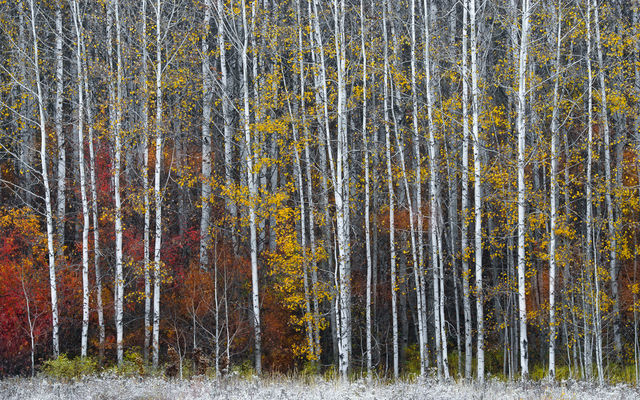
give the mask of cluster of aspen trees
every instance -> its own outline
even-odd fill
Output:
[[[117,363],[136,339],[129,332],[139,328],[144,357],[158,368],[171,338],[186,336],[185,348],[204,347],[217,367],[251,358],[256,372],[261,373],[269,310],[262,303],[266,292],[275,293],[298,335],[296,358],[326,366],[334,364],[343,378],[351,371],[384,372],[397,378],[413,364],[418,373],[446,379],[454,375],[483,380],[488,372],[527,378],[535,365],[553,378],[561,365],[574,377],[606,381],[611,366],[633,365],[639,375],[637,247],[640,210],[638,181],[640,61],[639,3],[632,0],[397,0],[0,0],[0,197],[4,210],[27,208],[39,216],[47,247],[51,323],[46,350],[55,358],[63,349],[85,356],[101,352],[111,336]],[[214,305],[171,320],[164,310],[179,281],[177,269],[206,271],[213,287]],[[59,275],[70,266],[78,271],[82,287],[79,343],[70,343],[59,334]],[[230,288],[219,264],[221,246],[231,250],[236,265],[247,265],[247,277]],[[174,266],[164,248],[192,232],[198,244]],[[231,307],[241,310],[245,323],[230,322]]]

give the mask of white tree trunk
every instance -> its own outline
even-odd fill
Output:
[[[85,111],[87,116],[88,134],[87,140],[88,144],[90,173],[89,176],[89,181],[91,196],[91,206],[93,229],[94,255],[94,267],[96,291],[96,305],[98,317],[99,355],[99,360],[102,361],[104,357],[105,328],[104,315],[104,311],[102,295],[102,280],[100,264],[99,216],[98,215],[98,203],[96,181],[96,167],[94,147],[93,124],[93,116],[89,96],[90,92],[88,82],[88,67],[86,46],[83,40],[82,44],[83,66],[85,101]]]
[[[210,216],[211,175],[212,165],[211,159],[212,139],[210,131],[211,109],[211,104],[213,95],[210,68],[208,38],[210,29],[211,7],[211,0],[205,0],[204,6],[205,10],[203,25],[202,46],[203,111],[202,118],[202,183],[200,237],[200,268],[205,269],[209,263],[208,254],[208,248],[211,237],[209,232]]]
[[[387,181],[389,200],[389,232],[390,254],[391,301],[392,323],[393,370],[396,380],[399,376],[399,363],[398,330],[397,295],[396,261],[395,242],[395,212],[392,161],[391,142],[390,124],[388,100],[389,98],[389,72],[388,49],[387,18],[387,0],[383,0],[383,26],[384,48],[384,91],[383,100],[386,152]]]
[[[590,2],[587,11],[587,49],[588,87],[588,117],[587,121],[588,125],[587,161],[586,204],[587,208],[586,212],[587,234],[587,267],[593,262],[593,278],[595,282],[595,291],[592,295],[595,301],[594,308],[594,313],[592,314],[596,351],[596,361],[598,373],[598,377],[600,384],[604,384],[604,376],[602,362],[602,337],[600,307],[600,291],[599,276],[595,249],[594,226],[592,207],[593,197],[592,191],[593,133],[593,91],[592,87],[593,77],[591,59],[592,46],[591,27],[591,17],[592,7],[597,8],[597,4]],[[585,351],[585,357],[589,358],[588,366],[591,364],[591,351]],[[596,11],[596,25],[598,24],[597,11]]]
[[[232,184],[232,172],[233,154],[232,150],[234,133],[232,127],[231,112],[232,106],[229,96],[228,74],[226,62],[225,20],[224,4],[222,0],[217,0],[218,34],[217,38],[218,44],[220,67],[221,100],[223,121],[224,143],[224,168],[225,184],[229,189]],[[235,219],[237,212],[236,204],[233,200],[227,199],[225,202],[228,215],[229,215],[233,225],[235,228]],[[234,228],[231,233],[234,251],[237,251],[237,236]]]
[[[526,199],[525,164],[526,126],[525,122],[526,104],[526,78],[528,50],[529,20],[529,0],[523,0],[522,11],[522,19],[520,45],[518,61],[518,88],[516,129],[518,133],[518,160],[517,164],[518,176],[518,283],[520,338],[520,358],[522,378],[528,379],[528,352],[527,329],[526,298],[526,282],[525,278],[526,262],[525,254],[526,242]]]
[[[469,192],[469,118],[468,57],[468,36],[469,26],[468,17],[469,3],[475,0],[465,0],[463,11],[462,59],[462,82],[463,86],[462,101],[463,134],[462,155],[462,160],[461,217],[462,222],[461,227],[462,274],[463,282],[463,302],[465,334],[465,379],[471,379],[472,375],[472,329],[470,291],[470,276],[471,272],[469,266],[470,251],[468,243],[468,222]]]
[[[64,261],[64,241],[65,213],[66,197],[65,193],[66,187],[66,157],[65,136],[62,121],[64,85],[63,76],[63,36],[62,5],[58,4],[56,8],[56,34],[55,51],[56,73],[55,72],[56,82],[55,113],[54,118],[57,146],[57,184],[56,231],[57,241],[58,261]]]
[[[115,300],[116,340],[118,365],[122,365],[124,353],[123,348],[123,314],[124,292],[123,261],[123,238],[122,217],[121,196],[120,192],[121,154],[122,150],[121,137],[122,115],[122,65],[119,8],[119,0],[112,0],[114,8],[116,37],[116,55],[117,63],[115,113],[114,146],[114,192],[115,214],[116,263],[115,286],[116,287]]]
[[[555,302],[556,290],[556,239],[558,192],[558,148],[559,126],[559,100],[560,62],[561,53],[562,23],[561,9],[559,7],[558,11],[556,52],[553,103],[551,127],[551,170],[550,207],[550,230],[549,253],[549,377],[551,380],[555,379],[555,356],[556,322]]]
[[[261,375],[261,337],[258,274],[256,218],[255,203],[257,199],[258,192],[257,188],[256,175],[254,171],[253,158],[254,152],[251,135],[250,124],[249,87],[248,64],[248,46],[250,34],[247,21],[245,0],[242,0],[241,4],[242,10],[242,21],[244,36],[243,46],[241,54],[242,60],[243,88],[243,127],[246,151],[246,167],[250,201],[249,212],[250,234],[251,260],[252,290],[253,323],[254,331],[254,346],[255,368],[257,373]]]
[[[57,294],[56,271],[54,244],[54,239],[53,216],[50,193],[50,188],[47,167],[47,139],[46,124],[44,110],[44,103],[40,79],[40,63],[38,45],[38,38],[36,29],[34,0],[29,0],[31,16],[31,27],[33,40],[34,64],[39,116],[39,125],[41,137],[40,150],[41,172],[44,186],[45,212],[47,231],[47,244],[49,267],[49,276],[51,303],[52,321],[52,331],[53,353],[54,358],[57,358],[59,354],[59,334],[58,315]]]
[[[147,25],[146,21],[147,17],[147,0],[142,0],[142,71],[141,75],[142,83],[142,140],[144,165],[142,177],[143,181],[143,205],[144,209],[143,254],[144,284],[144,345],[143,356],[146,364],[149,358],[149,350],[151,338],[151,297],[150,250],[150,218],[149,168],[149,86],[147,76],[148,72]]]
[[[443,309],[442,301],[444,296],[441,271],[444,267],[439,263],[440,231],[439,223],[440,217],[440,205],[438,199],[438,174],[436,162],[437,154],[434,132],[433,115],[433,104],[431,88],[430,35],[428,9],[428,1],[424,0],[424,28],[425,46],[424,53],[427,118],[429,130],[428,140],[429,156],[429,176],[431,221],[430,225],[431,243],[431,250],[433,269],[434,327],[436,331],[436,349],[439,379],[443,374],[445,379],[449,378],[447,362],[446,338],[443,334],[444,330]],[[417,117],[414,117],[414,127],[417,127]]]
[[[362,89],[363,93],[362,106],[362,135],[364,150],[364,171],[365,175],[364,179],[365,191],[364,217],[365,227],[365,251],[367,265],[366,286],[365,328],[366,344],[366,360],[367,376],[370,377],[372,370],[372,315],[371,311],[372,299],[372,270],[370,213],[370,177],[369,154],[369,139],[367,131],[367,79],[368,75],[365,33],[365,23],[364,0],[360,0],[361,26],[362,68]]]
[[[415,168],[415,193],[417,228],[417,248],[418,258],[414,273],[416,277],[416,293],[418,309],[418,341],[420,360],[420,376],[426,376],[428,365],[428,351],[427,347],[428,341],[426,325],[426,305],[424,304],[425,296],[423,238],[422,194],[421,187],[422,183],[421,166],[420,136],[418,126],[417,77],[417,56],[416,17],[416,7],[415,0],[411,0],[411,85],[412,107],[412,121],[414,153],[417,168]],[[426,74],[425,83],[428,89],[430,84],[429,71],[429,49],[425,48],[425,68]],[[428,46],[429,34],[428,24],[425,13],[425,46]],[[430,108],[431,95],[427,93],[427,107]]]
[[[157,0],[156,7],[156,114],[155,147],[154,190],[155,214],[154,262],[153,314],[152,363],[154,368],[157,368],[159,357],[159,346],[160,304],[160,289],[162,280],[161,261],[162,225],[162,194],[160,185],[163,148],[162,147],[162,60],[161,23],[162,7],[161,0]]]
[[[78,163],[80,175],[80,189],[82,205],[83,226],[82,235],[82,269],[83,301],[81,347],[81,356],[86,358],[87,354],[89,319],[89,236],[90,222],[89,217],[90,213],[87,194],[84,153],[84,91],[83,84],[84,80],[83,71],[83,32],[81,24],[81,14],[80,14],[77,0],[73,0],[71,4],[72,8],[72,15],[77,38],[76,49],[78,96]]]
[[[478,79],[477,56],[478,51],[477,46],[477,20],[475,0],[470,0],[469,12],[471,39],[470,37],[471,50],[471,75],[472,87],[471,91],[472,97],[472,124],[473,144],[474,166],[474,197],[475,231],[474,237],[475,245],[475,262],[477,326],[477,378],[480,382],[484,382],[484,303],[482,272],[482,183],[482,168],[480,156],[479,117],[479,94]]]
[[[211,172],[212,168],[211,155],[212,146],[210,129],[211,111],[211,105],[213,94],[211,80],[208,39],[210,29],[211,7],[211,0],[205,0],[204,4],[205,10],[203,25],[202,44],[202,73],[203,87],[202,92],[203,96],[202,131],[202,181],[201,204],[200,239],[200,268],[204,269],[207,268],[209,262],[208,255],[208,248],[211,238],[209,230],[210,218]]]
[[[338,251],[339,276],[338,285],[339,297],[338,308],[339,312],[337,316],[339,320],[339,370],[342,378],[346,379],[350,363],[351,347],[351,286],[349,224],[349,176],[346,97],[346,49],[344,28],[345,22],[344,0],[333,0],[334,11],[335,43],[337,71],[337,151],[335,161],[335,175],[334,186],[336,213],[336,224]]]

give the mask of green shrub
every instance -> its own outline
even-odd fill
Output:
[[[251,361],[252,360],[248,359],[240,364],[234,365],[231,369],[232,373],[240,376],[241,378],[246,379],[253,377],[255,375],[255,370]]]
[[[420,375],[420,356],[419,345],[415,343],[407,346],[405,353],[406,362],[403,369],[403,376],[405,379],[412,380],[416,377]]]
[[[85,376],[94,374],[98,372],[98,364],[96,360],[90,357],[76,357],[72,359],[69,359],[66,354],[61,354],[58,358],[46,361],[43,366],[42,371],[45,375],[59,380],[68,381],[81,378]]]
[[[123,361],[121,365],[115,365],[107,371],[119,375],[125,376],[127,377],[144,375],[148,372],[143,359],[140,353],[136,350],[126,350],[124,356]]]
[[[609,383],[614,384],[624,383],[633,384],[635,383],[636,376],[635,375],[635,367],[633,364],[627,365],[614,364],[612,363],[606,368],[605,375],[608,379]]]

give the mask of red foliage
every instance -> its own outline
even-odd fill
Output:
[[[4,238],[0,246],[0,317],[0,375],[26,372],[30,363],[31,343],[31,334],[34,338],[35,351],[40,353],[38,346],[44,343],[51,326],[50,297],[47,266],[45,262],[44,242],[37,223],[37,218],[26,209],[18,209],[10,210],[0,209],[0,237]]]

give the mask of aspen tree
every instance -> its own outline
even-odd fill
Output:
[[[462,114],[463,132],[462,155],[461,212],[461,240],[462,262],[463,294],[463,307],[465,331],[465,379],[471,379],[472,375],[472,333],[470,286],[470,277],[471,271],[469,267],[469,261],[470,251],[468,243],[469,169],[469,95],[468,81],[469,79],[468,64],[468,47],[469,15],[470,2],[475,0],[465,0],[463,8],[462,61]]]
[[[38,121],[41,137],[40,150],[41,172],[44,188],[45,212],[47,235],[47,244],[49,268],[49,277],[51,304],[52,322],[52,331],[53,353],[54,358],[57,358],[59,354],[59,334],[57,289],[56,264],[54,246],[54,238],[53,215],[51,200],[50,188],[47,164],[47,137],[43,94],[40,79],[40,64],[38,38],[36,27],[34,0],[29,0],[31,19],[31,28],[33,40],[33,60],[37,92],[38,112]]]
[[[122,211],[120,187],[121,160],[122,146],[121,142],[122,122],[122,65],[121,46],[120,27],[119,0],[112,0],[116,38],[116,79],[115,102],[112,106],[115,110],[114,145],[114,193],[115,213],[116,261],[115,286],[116,286],[115,295],[116,342],[117,350],[117,356],[118,364],[122,365],[124,355],[123,346],[123,314],[124,292],[123,261],[123,240]],[[111,47],[111,42],[109,39],[109,47]]]
[[[84,39],[81,43],[82,47],[82,64],[84,80],[83,87],[85,94],[85,101],[84,110],[87,116],[87,135],[89,158],[89,184],[91,195],[91,208],[93,229],[94,259],[94,267],[96,292],[96,305],[98,317],[99,355],[100,362],[102,362],[104,355],[104,347],[106,334],[105,329],[103,300],[102,295],[102,274],[100,264],[100,257],[101,255],[98,207],[98,199],[96,183],[96,163],[94,147],[93,121],[93,115],[90,101],[89,78],[89,70],[88,66],[86,45]]]
[[[81,350],[81,356],[86,358],[87,354],[89,319],[89,234],[90,216],[86,186],[85,162],[84,157],[84,90],[83,85],[84,81],[82,60],[83,58],[83,34],[81,17],[77,0],[72,0],[71,4],[73,21],[77,39],[76,48],[77,73],[78,95],[78,119],[77,123],[78,139],[78,164],[80,175],[80,189],[82,205],[83,226],[82,233],[82,278],[83,294]]]
[[[558,191],[558,147],[559,125],[559,96],[560,66],[562,31],[562,13],[561,4],[558,2],[557,19],[557,31],[555,69],[552,118],[551,123],[551,164],[550,211],[550,226],[549,230],[550,234],[549,247],[549,379],[555,379],[555,353],[556,331],[556,312],[555,308],[556,284],[556,253],[557,241],[556,237],[557,221]]]
[[[348,159],[346,93],[346,49],[344,28],[345,24],[345,7],[344,0],[333,0],[334,13],[335,41],[337,72],[337,150],[335,160],[335,173],[334,185],[336,213],[336,226],[338,249],[338,263],[339,267],[337,316],[339,320],[339,368],[342,379],[346,379],[350,363],[351,347],[351,281],[349,226],[349,163]]]
[[[246,151],[246,168],[250,199],[249,206],[250,240],[251,254],[252,300],[254,337],[254,346],[255,368],[257,373],[261,375],[261,337],[258,277],[257,242],[257,233],[255,203],[258,195],[257,185],[253,162],[253,146],[251,138],[250,119],[249,92],[248,59],[248,45],[251,33],[250,33],[247,20],[245,0],[241,0],[241,5],[242,9],[243,45],[241,53],[242,62],[243,90],[243,127]]]
[[[55,75],[56,87],[55,96],[54,119],[57,147],[57,192],[56,215],[57,256],[60,261],[64,261],[65,231],[66,189],[66,139],[63,127],[64,62],[63,57],[63,30],[62,7],[62,1],[58,1],[56,6],[55,21],[56,28],[55,37],[55,49],[54,53],[56,69]]]
[[[364,0],[360,0],[360,19],[362,58],[362,90],[363,94],[362,113],[362,134],[364,150],[364,161],[363,159],[365,178],[365,213],[364,217],[365,227],[365,253],[367,265],[366,286],[366,307],[365,311],[366,325],[366,363],[368,377],[372,372],[372,315],[371,311],[372,297],[372,270],[370,213],[370,180],[369,141],[367,125],[367,79],[368,75],[367,60],[367,55],[365,41],[365,21]]]
[[[210,67],[208,38],[210,30],[211,8],[211,0],[205,0],[204,7],[203,33],[201,38],[202,56],[202,94],[203,98],[202,113],[202,178],[201,201],[200,242],[200,268],[205,269],[209,265],[208,252],[208,247],[210,243],[211,237],[209,230],[211,214],[210,198],[211,194],[211,182],[212,160],[211,162],[212,139],[210,131],[211,109],[211,104],[213,96]]]
[[[529,360],[528,353],[527,326],[526,297],[526,285],[525,276],[526,264],[525,251],[526,244],[525,240],[526,200],[525,169],[526,120],[526,78],[528,50],[529,22],[530,7],[529,0],[523,0],[522,7],[522,19],[517,74],[518,82],[517,113],[516,120],[516,129],[518,133],[518,158],[517,162],[518,178],[518,279],[520,338],[520,358],[522,378],[528,379],[528,364]]]
[[[391,142],[390,124],[388,100],[389,98],[389,73],[387,19],[387,0],[383,0],[383,11],[384,65],[383,77],[384,85],[383,105],[385,133],[387,177],[387,181],[389,200],[389,227],[391,290],[392,335],[393,359],[393,372],[396,379],[399,377],[399,360],[398,337],[397,293],[396,261],[395,240],[395,218],[394,193],[392,163]]]
[[[224,4],[222,0],[217,0],[217,16],[218,32],[217,36],[219,56],[220,71],[221,103],[223,124],[224,144],[224,181],[227,188],[232,187],[232,169],[233,155],[232,151],[233,139],[233,133],[231,117],[231,112],[232,106],[230,98],[230,88],[228,76],[226,49],[227,44],[225,38],[225,15]],[[231,199],[225,202],[228,213],[233,221],[237,214],[237,209],[235,204]],[[237,251],[237,235],[233,229],[231,235],[234,251]]]
[[[152,346],[153,350],[152,359],[153,368],[157,368],[159,359],[160,295],[162,278],[161,265],[162,219],[162,194],[160,186],[163,148],[162,123],[163,125],[162,104],[162,52],[161,29],[162,4],[161,0],[157,0],[156,7],[156,107],[155,150],[154,187],[155,219],[154,252],[154,260],[153,264],[154,270],[153,305],[153,331]]]
[[[477,24],[476,5],[475,0],[470,0],[469,7],[471,58],[471,80],[472,86],[471,90],[472,104],[472,125],[474,168],[474,199],[475,231],[474,235],[475,249],[476,304],[477,320],[477,378],[480,382],[484,382],[484,300],[482,271],[483,273],[482,260],[482,167],[480,156],[479,109],[479,96],[477,58]]]
[[[412,122],[414,149],[414,157],[417,164],[415,182],[416,215],[417,221],[417,234],[418,263],[414,268],[416,277],[416,292],[418,311],[417,315],[418,323],[418,342],[420,358],[420,375],[425,376],[428,367],[426,323],[426,306],[424,303],[425,298],[423,239],[422,195],[421,190],[422,181],[421,172],[421,166],[420,137],[418,127],[418,111],[417,88],[416,76],[417,72],[416,60],[418,56],[416,53],[416,7],[415,0],[411,0],[411,87],[412,109]],[[427,93],[429,90],[429,71],[428,54],[429,50],[425,48],[425,59],[426,81]],[[428,46],[428,37],[429,33],[427,25],[425,23],[425,46]],[[427,107],[430,107],[430,94],[427,94],[428,102]]]
[[[142,140],[144,169],[143,170],[143,196],[144,218],[143,246],[144,290],[144,346],[143,355],[145,363],[148,363],[152,329],[151,320],[151,301],[152,295],[151,291],[150,256],[150,221],[151,217],[150,208],[149,178],[149,84],[147,79],[148,69],[147,18],[147,0],[142,0],[142,58],[141,63],[142,71],[141,75],[142,83]]]

